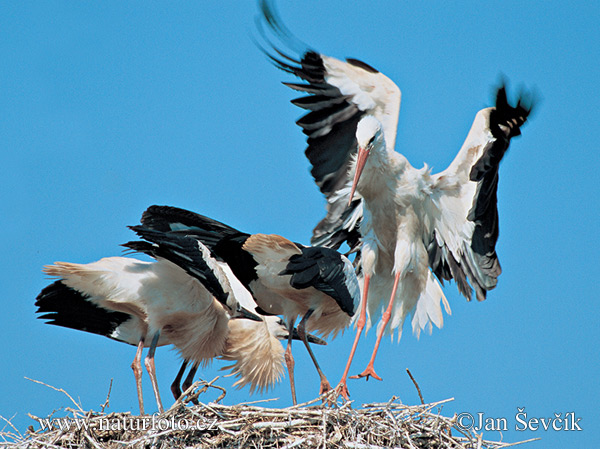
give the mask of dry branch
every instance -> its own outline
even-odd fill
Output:
[[[433,403],[409,406],[400,403],[395,396],[389,402],[366,404],[354,410],[351,402],[338,403],[329,407],[317,403],[330,398],[324,396],[303,405],[278,409],[257,406],[250,403],[229,406],[214,402],[187,407],[181,399],[161,415],[133,416],[129,413],[112,413],[108,414],[72,409],[70,421],[62,417],[61,423],[71,423],[66,427],[34,431],[33,427],[24,435],[14,432],[0,432],[0,439],[4,439],[3,447],[14,449],[78,448],[112,449],[128,447],[141,448],[235,448],[248,447],[260,449],[325,448],[344,448],[367,449],[401,448],[420,449],[439,448],[448,449],[503,448],[516,444],[482,440],[482,436],[457,428],[456,419],[440,415],[441,406],[452,399]],[[222,391],[221,400],[226,391],[213,383],[218,379],[209,382],[199,381],[184,394],[195,399],[209,388],[216,388]]]

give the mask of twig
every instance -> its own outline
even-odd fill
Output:
[[[75,405],[79,410],[79,411],[84,412],[80,405],[63,389],[61,388],[57,388],[53,386],[47,384],[43,382],[26,377],[24,378],[28,380],[42,385],[43,385],[52,389],[56,391],[64,393]]]
[[[298,419],[294,420],[279,422],[275,421],[271,422],[262,422],[254,423],[252,427],[258,429],[265,428],[269,428],[273,429],[278,428],[285,428],[297,426],[303,426],[308,425],[311,423],[303,419]]]
[[[215,404],[221,401],[226,395],[226,389],[217,385],[213,385],[214,382],[218,380],[220,377],[219,375],[209,382],[204,381],[200,381],[200,384],[203,385],[202,388],[195,393],[189,396],[189,400],[197,399],[200,395],[204,393],[211,387],[222,391],[222,394],[215,400]]]
[[[243,406],[252,405],[256,404],[261,403],[273,402],[279,400],[279,398],[266,398],[268,399],[264,399],[255,401],[243,402],[238,404],[238,406]]]
[[[291,449],[299,446],[305,443],[307,439],[308,438],[301,438],[297,440],[282,447],[281,449]]]
[[[503,448],[508,447],[515,446],[531,442],[541,440],[541,438],[537,437],[539,438],[533,438],[526,440],[521,441],[512,443],[506,443],[501,446]],[[486,443],[488,443],[487,440]]]
[[[16,433],[18,436],[22,438],[22,435],[17,428],[13,425],[11,421],[16,415],[16,414],[14,415],[10,419],[6,419],[4,416],[0,415],[0,419],[4,420]],[[4,429],[5,428],[1,429],[4,430]],[[1,433],[4,434],[4,432]]]
[[[421,403],[422,404],[424,404],[425,403],[422,395],[419,386],[408,368],[406,368],[406,372],[407,372],[410,378],[414,384],[417,390]]]
[[[61,447],[49,442],[37,439],[33,436],[30,439],[35,442],[39,444],[41,448],[46,448],[65,449]]]
[[[86,433],[84,433],[84,436],[92,446],[96,449],[102,449],[102,447],[90,436]]]
[[[109,400],[112,388],[113,380],[113,378],[111,378],[107,395],[105,402],[101,406],[101,413],[104,413],[105,408],[108,407],[109,407]]]
[[[327,392],[326,392],[319,396],[307,402],[306,402],[288,407],[290,410],[297,409],[308,406],[320,401],[325,401],[323,400],[327,399],[335,393],[336,393],[335,390],[331,390]],[[354,401],[346,401],[350,403]]]
[[[150,434],[144,435],[134,440],[130,441],[115,441],[129,447],[134,445],[140,442],[146,441],[153,438],[157,438],[168,434],[172,432],[172,428],[155,434]]]

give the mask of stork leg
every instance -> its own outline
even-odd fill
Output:
[[[352,376],[352,378],[358,378],[367,377],[367,381],[370,375],[371,376],[378,380],[383,380],[375,373],[374,366],[374,361],[383,335],[386,327],[391,317],[391,312],[395,297],[400,277],[400,272],[398,272],[395,277],[391,296],[387,307],[382,316],[382,321],[378,331],[376,343],[370,360],[365,370],[357,376]]]
[[[182,386],[184,392],[188,390],[192,385],[193,384],[193,380],[195,376],[199,366],[199,365],[196,361],[192,367],[189,372]],[[197,399],[192,397],[191,402],[195,405],[199,405],[199,403]]]
[[[151,343],[149,350],[144,362],[147,370],[149,374],[158,407],[160,413],[164,412],[158,389],[158,385],[156,377],[155,367],[154,360],[154,356],[156,348],[160,334],[158,331],[154,336]]]
[[[184,360],[180,369],[178,373],[171,386],[171,390],[175,400],[179,399],[182,393],[180,386],[181,381],[186,368],[188,364],[188,360]]]
[[[320,395],[331,390],[331,386],[326,377],[322,371],[307,340],[305,328],[308,318],[313,314],[314,310],[310,309],[304,316],[300,322],[298,326],[298,333],[300,337],[304,343],[311,358],[317,370],[320,377]]]
[[[364,279],[363,294],[361,300],[361,309],[359,318],[357,322],[357,332],[342,378],[336,388],[345,400],[349,400],[349,392],[347,386],[347,379],[350,368],[357,346],[361,334],[366,324],[366,309],[368,290],[370,279],[370,275],[365,275]]]
[[[289,332],[288,340],[288,344],[284,356],[288,371],[290,383],[293,405],[297,405],[295,386],[294,377],[294,367],[295,363],[292,354],[291,350],[293,329],[293,323],[291,320],[288,324],[288,334]]]
[[[142,337],[139,342],[137,347],[136,354],[133,361],[131,365],[134,375],[135,379],[139,405],[140,415],[145,415],[144,409],[142,387],[142,376],[141,357],[144,346],[144,337]]]

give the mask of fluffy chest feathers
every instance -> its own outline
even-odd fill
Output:
[[[391,265],[395,267],[394,271],[412,271],[419,265],[426,264],[424,241],[428,226],[423,207],[431,193],[431,179],[427,165],[419,170],[414,169],[403,156],[397,153],[388,153],[386,163],[381,163],[381,155],[373,160],[366,175],[364,185],[359,185],[360,192],[364,199],[364,219],[361,226],[361,233],[373,239],[378,249],[378,273],[389,272]]]

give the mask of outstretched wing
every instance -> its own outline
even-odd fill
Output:
[[[429,262],[432,270],[441,281],[454,278],[461,293],[470,300],[474,288],[478,300],[484,300],[488,291],[496,286],[501,269],[495,249],[498,236],[497,190],[499,165],[509,146],[511,138],[520,135],[520,128],[526,121],[532,109],[534,101],[532,93],[522,93],[515,107],[511,106],[507,99],[506,88],[503,84],[497,91],[495,107],[484,109],[478,112],[465,142],[454,160],[447,169],[433,177],[434,188],[428,208],[431,219],[430,240],[428,244]]]
[[[352,157],[357,151],[355,134],[357,125],[362,117],[369,114],[373,115],[382,123],[388,148],[393,152],[401,97],[400,89],[387,77],[369,65],[356,59],[339,60],[308,49],[297,51],[297,57],[290,57],[270,42],[260,24],[265,23],[277,39],[291,49],[297,41],[280,21],[273,7],[267,0],[261,1],[262,21],[258,23],[263,36],[271,49],[263,49],[275,66],[300,78],[304,83],[283,83],[293,89],[308,94],[291,102],[309,112],[296,122],[308,137],[306,155],[312,165],[311,171],[316,183],[327,199],[327,215],[314,229],[311,244],[337,248],[346,240],[353,251],[359,246],[358,226],[362,215],[362,201],[359,197],[348,207],[351,179],[347,176]]]

